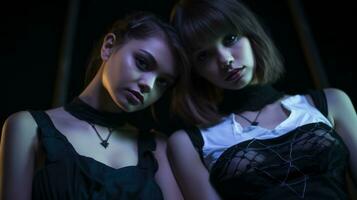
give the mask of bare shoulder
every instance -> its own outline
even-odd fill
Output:
[[[186,143],[189,141],[190,141],[186,131],[184,130],[179,130],[177,131],[176,131],[170,136],[168,140],[168,144],[171,145]]]
[[[171,135],[168,140],[168,146],[167,146],[169,158],[175,163],[182,167],[183,171],[184,170],[187,163],[192,163],[190,164],[198,166],[201,168],[199,169],[204,169],[199,153],[196,149],[188,134],[185,130],[178,130]]]
[[[345,92],[340,89],[334,88],[327,88],[323,90],[325,94],[329,105],[331,104],[332,106],[336,104],[343,104],[351,102],[349,97]]]
[[[36,151],[38,146],[37,131],[37,125],[31,115],[28,111],[20,111],[22,112],[15,113],[8,117],[3,126],[0,150],[0,185],[0,191],[6,198],[4,199],[28,199],[31,195],[31,188],[35,166]]]
[[[336,114],[342,113],[340,112],[345,109],[346,106],[350,108],[352,105],[351,101],[347,94],[343,91],[339,89],[335,88],[324,88],[323,91],[326,97],[328,110],[328,117],[330,121],[333,125],[335,122]],[[315,106],[314,101],[313,101],[311,96],[309,95],[305,95],[305,96],[307,100],[311,105]]]
[[[178,130],[171,135],[168,140],[168,148],[171,153],[179,154],[184,155],[198,155],[194,146],[188,134],[185,130]]]
[[[324,88],[323,91],[329,104],[332,103],[336,103],[335,101],[341,102],[341,100],[344,101],[349,100],[349,98],[347,94],[343,91],[339,89],[335,88]],[[305,96],[310,104],[313,105],[314,105],[314,103],[310,95],[305,95]]]
[[[1,137],[1,141],[2,145],[6,145],[17,144],[16,148],[20,148],[25,147],[29,145],[37,145],[38,141],[37,136],[37,124],[31,114],[27,111],[19,111],[21,112],[14,113],[7,118],[4,123],[2,129]],[[22,145],[20,146],[17,145]]]
[[[6,120],[5,123],[13,125],[17,124],[17,125],[25,123],[26,124],[30,123],[34,123],[34,121],[30,113],[31,112],[25,111],[22,111],[11,114]]]
[[[325,93],[328,105],[329,110],[329,114],[331,114],[333,118],[337,118],[342,115],[344,115],[344,112],[350,110],[354,110],[353,107],[353,105],[348,95],[343,91],[339,89],[333,88],[326,88],[328,89],[324,89],[324,93]]]
[[[36,136],[36,133],[37,125],[30,113],[27,111],[20,111],[9,116],[6,120],[3,126],[2,133],[2,137],[5,138],[14,138],[12,139],[19,138],[16,136],[26,139],[32,138],[33,140]]]
[[[355,124],[357,119],[356,112],[355,110],[352,102],[348,95],[343,91],[339,89],[333,88],[328,88],[323,90],[326,96],[328,106],[329,114],[333,120],[335,125],[335,128],[339,128],[344,127],[349,125],[346,124]],[[341,133],[346,131],[340,131]]]
[[[173,145],[192,144],[189,137],[186,132],[185,130],[178,130],[171,134],[169,137],[164,134],[160,132],[155,132],[154,131],[157,145],[158,150],[159,149],[166,149],[167,147],[168,146]]]

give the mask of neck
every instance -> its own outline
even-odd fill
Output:
[[[83,101],[95,109],[99,111],[103,111],[107,112],[118,113],[123,112],[114,102],[108,92],[104,87],[102,82],[102,78],[103,66],[101,66],[99,70],[93,79],[78,97]]]
[[[261,109],[267,105],[272,103],[276,101],[282,97],[283,93],[276,90],[269,85],[251,85],[239,90],[224,90],[224,98],[219,107],[222,112],[227,114],[233,112],[237,113],[247,111],[257,111]]]

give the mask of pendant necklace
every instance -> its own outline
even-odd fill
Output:
[[[262,110],[263,109],[259,110],[256,116],[253,121],[249,119],[243,115],[241,114],[236,114],[245,120],[250,123],[251,126],[258,126],[259,122],[257,121],[259,116],[260,116]]]
[[[112,128],[108,128],[109,133],[108,134],[106,138],[107,139],[103,139],[101,135],[99,133],[95,126],[95,124],[88,122],[92,127],[101,141],[100,144],[106,149],[108,147],[109,143],[108,141],[110,137],[111,136],[114,129]]]

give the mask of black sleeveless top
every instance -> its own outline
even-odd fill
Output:
[[[252,139],[232,146],[225,150],[213,165],[210,172],[210,180],[213,186],[223,199],[263,200],[294,199],[335,200],[348,199],[348,196],[345,175],[349,156],[347,148],[335,130],[324,123],[319,122],[317,123],[312,123],[301,126],[279,137],[265,140]],[[198,128],[192,128],[186,130],[201,158],[203,161],[203,155],[202,150],[204,143],[202,136]],[[322,91],[318,91],[309,93],[321,113],[327,116],[327,105],[325,96]]]
[[[45,153],[46,157],[44,166],[36,172],[33,180],[32,199],[37,200],[49,200],[53,199],[60,200],[79,200],[83,199],[104,200],[109,200],[114,199],[118,200],[147,199],[163,199],[162,193],[159,187],[155,181],[154,176],[158,168],[158,164],[152,153],[156,147],[155,140],[153,136],[146,134],[140,134],[138,141],[138,146],[139,158],[137,166],[129,166],[118,169],[112,168],[89,157],[79,155],[63,134],[58,131],[47,114],[42,111],[30,111],[35,120],[38,125],[38,133],[39,139]]]

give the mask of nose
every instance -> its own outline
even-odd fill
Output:
[[[156,75],[152,74],[144,74],[141,78],[138,83],[139,88],[141,93],[149,93],[153,88],[155,83],[156,77]]]
[[[221,68],[225,70],[231,69],[233,66],[234,61],[234,57],[233,57],[231,52],[230,49],[222,45],[219,45],[217,48],[218,59],[218,63]]]

